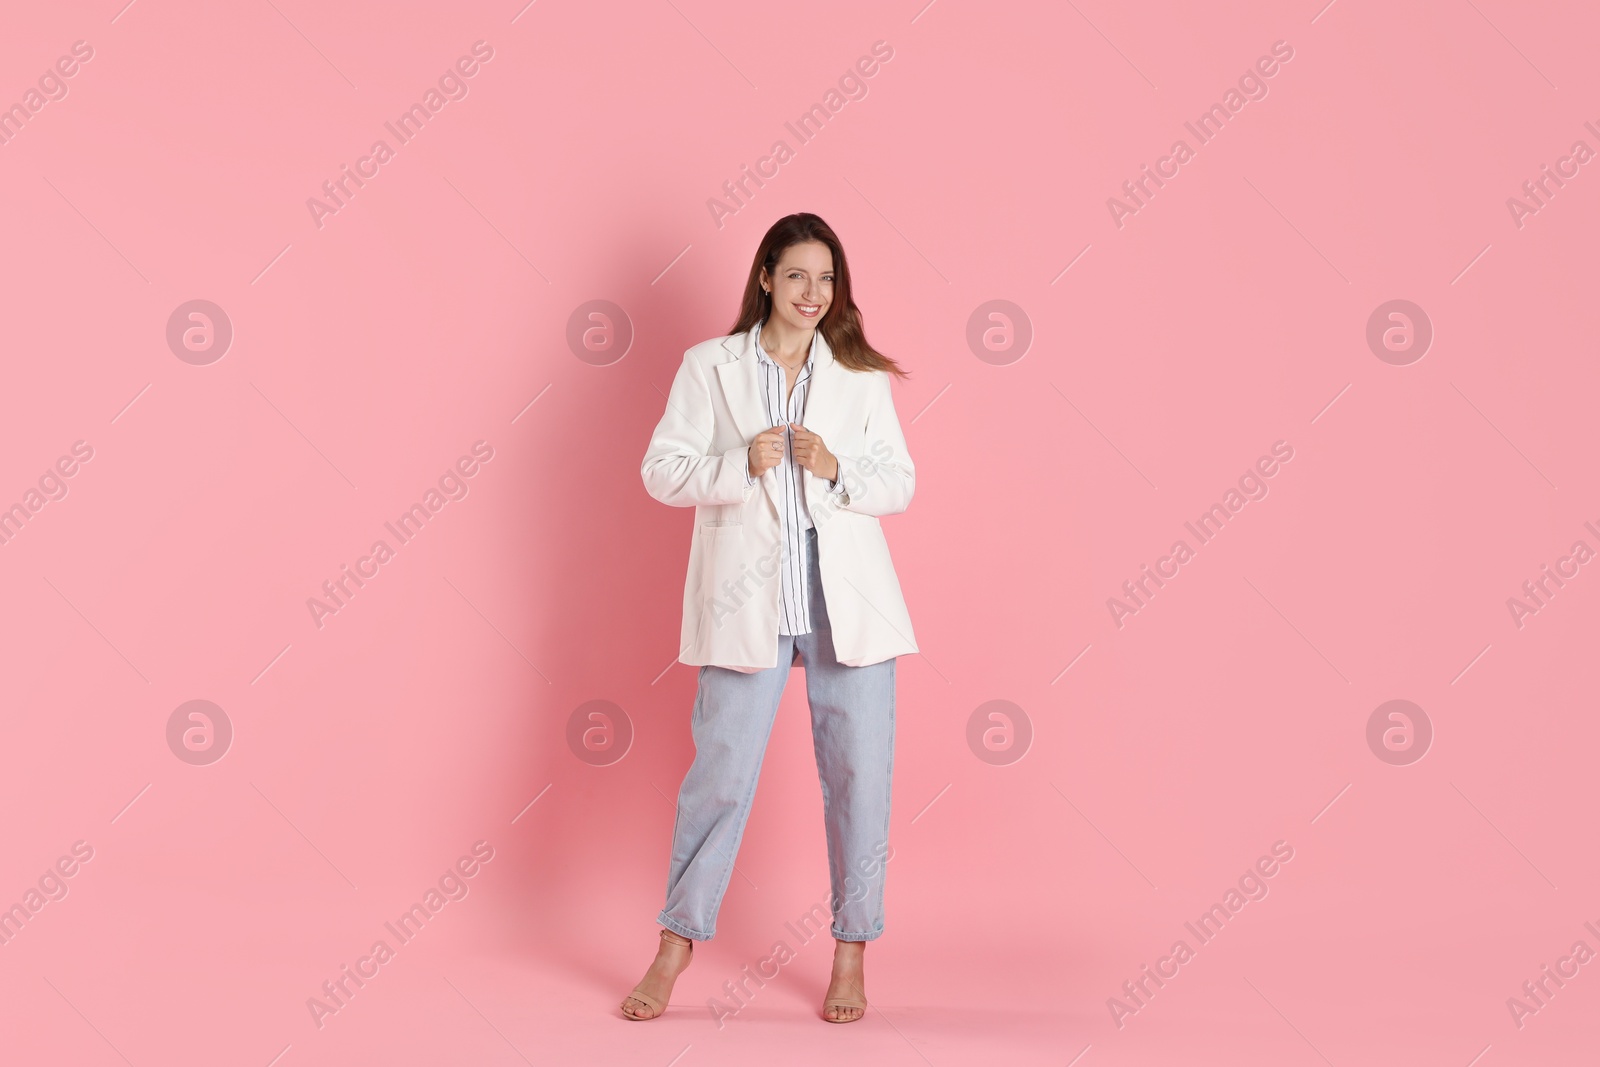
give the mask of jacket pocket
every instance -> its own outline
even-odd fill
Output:
[[[743,607],[748,597],[738,586],[742,571],[744,534],[742,522],[731,521],[702,522],[699,531],[701,562],[701,632],[707,635],[723,628],[729,617]]]

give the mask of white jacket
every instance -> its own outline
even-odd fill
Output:
[[[703,342],[686,351],[640,469],[649,495],[666,504],[697,509],[685,585],[679,661],[691,665],[717,665],[748,673],[777,665],[781,536],[776,468],[766,470],[754,485],[746,486],[749,443],[767,427],[752,330]],[[802,468],[802,487],[816,530],[821,585],[838,662],[861,667],[919,650],[878,517],[905,512],[914,492],[914,468],[893,404],[888,371],[853,371],[837,363],[819,332],[802,425],[817,435],[838,459],[845,492],[828,494],[827,481]]]

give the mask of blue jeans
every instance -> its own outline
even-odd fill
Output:
[[[895,658],[857,668],[836,662],[820,579],[815,531],[806,534],[812,633],[778,636],[777,666],[749,674],[715,666],[701,666],[691,725],[696,754],[679,792],[665,905],[657,921],[678,934],[697,940],[710,939],[751,807],[765,750],[796,651],[804,665],[815,753],[821,785],[830,875],[833,938],[846,941],[869,941],[881,936],[884,926],[884,887],[888,848],[895,700]]]

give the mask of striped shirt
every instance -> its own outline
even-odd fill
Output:
[[[765,352],[759,342],[764,320],[753,328],[753,340],[757,354],[761,386],[768,426],[784,425],[785,446],[778,464],[772,469],[777,477],[783,547],[780,590],[779,635],[810,634],[812,625],[808,593],[809,564],[805,532],[815,526],[804,497],[801,475],[803,468],[793,459],[793,436],[789,424],[797,422],[804,424],[804,413],[818,336],[814,330],[810,352],[799,371],[785,409],[786,371]],[[828,482],[827,491],[836,494],[843,491],[843,481]],[[746,485],[755,483],[746,466]]]

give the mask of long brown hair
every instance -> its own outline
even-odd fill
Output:
[[[769,228],[755,253],[737,320],[729,333],[738,334],[749,330],[768,316],[770,309],[770,295],[760,286],[760,276],[764,267],[772,277],[782,253],[793,244],[818,240],[830,249],[834,266],[833,301],[818,325],[835,359],[844,366],[854,371],[883,370],[903,378],[910,377],[895,361],[874,349],[865,338],[861,314],[853,300],[849,269],[841,243],[832,228],[816,214],[802,212],[782,217]]]

